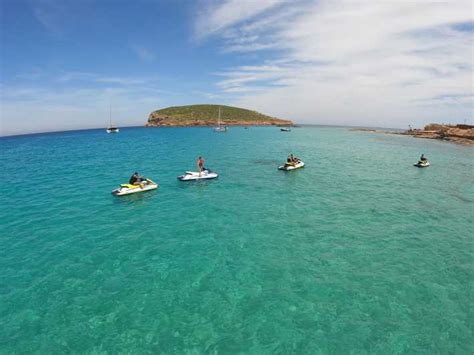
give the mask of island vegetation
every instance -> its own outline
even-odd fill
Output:
[[[150,113],[146,126],[154,127],[167,126],[210,126],[217,125],[219,116],[219,107],[221,111],[221,124],[229,126],[236,125],[270,125],[289,126],[294,124],[289,120],[285,120],[265,115],[255,111],[231,106],[219,105],[202,104],[199,105],[175,106],[157,110]]]

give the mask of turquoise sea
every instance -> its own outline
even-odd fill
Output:
[[[85,352],[189,354],[278,354],[417,353],[472,354],[474,346],[473,275],[474,150],[470,147],[402,136],[354,132],[346,128],[312,126],[297,128],[287,134],[274,127],[231,128],[227,134],[216,134],[209,128],[124,128],[116,135],[94,130],[0,138],[1,181],[0,190],[0,353],[72,353]],[[109,193],[136,171],[159,182],[159,190],[116,198]],[[217,180],[186,183],[175,178],[186,170],[194,170],[198,154],[205,158],[207,166],[221,174]],[[306,168],[286,173],[276,169],[290,151],[305,160]],[[425,170],[412,167],[423,152],[433,164]]]

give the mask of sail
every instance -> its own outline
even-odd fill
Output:
[[[218,120],[217,125],[214,129],[214,131],[219,132],[225,132],[227,131],[227,127],[226,126],[222,126],[221,117],[221,107],[219,106],[218,116]]]

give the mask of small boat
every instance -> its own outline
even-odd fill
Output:
[[[280,128],[280,131],[285,132],[289,132],[292,130],[289,128]]]
[[[111,113],[111,109],[110,107],[109,120],[109,125],[106,129],[106,132],[109,133],[117,133],[119,132],[119,128],[116,125],[112,124]]]
[[[126,195],[143,192],[153,190],[158,188],[158,184],[149,179],[144,180],[146,181],[142,181],[140,185],[133,184],[121,184],[120,187],[112,191],[112,194],[116,196],[121,196]]]
[[[117,133],[119,132],[119,128],[115,126],[109,126],[108,128],[107,126],[106,132],[109,133]]]
[[[413,165],[420,168],[429,167],[430,165],[430,164],[428,160],[419,160],[418,163],[417,163]]]
[[[227,132],[228,129],[227,126],[223,126],[221,120],[221,108],[219,107],[218,124],[214,129],[215,132]]]
[[[204,169],[201,173],[188,171],[184,173],[184,174],[177,177],[179,181],[203,180],[204,179],[214,179],[220,176],[216,173],[208,169]]]
[[[302,168],[306,165],[305,164],[303,161],[299,160],[298,162],[294,163],[288,163],[288,162],[277,168],[280,170],[288,171],[297,169]]]

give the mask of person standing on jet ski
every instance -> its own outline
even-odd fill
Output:
[[[424,155],[423,153],[420,158],[420,161],[427,161],[427,159]]]
[[[201,174],[203,170],[205,170],[203,163],[204,165],[204,159],[200,156],[199,156],[197,161],[198,171],[199,169],[199,174]]]

